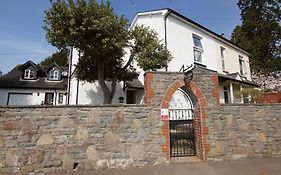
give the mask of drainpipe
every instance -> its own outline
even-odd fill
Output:
[[[73,47],[72,45],[69,49],[70,53],[68,59],[68,67],[69,65],[68,70],[68,79],[67,94],[67,105],[69,105],[70,101],[70,88],[71,80],[72,64],[72,57],[73,51]]]
[[[164,33],[165,31],[164,37],[165,47],[167,50],[167,19],[171,12],[168,8],[168,12],[165,14],[164,21]],[[167,66],[165,67],[166,71],[168,70]]]

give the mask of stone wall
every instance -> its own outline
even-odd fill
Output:
[[[162,123],[159,119],[159,115],[160,111],[141,106],[107,107],[88,107],[78,106],[76,107],[40,107],[0,108],[0,174],[25,174],[29,172],[42,173],[50,172],[58,170],[70,170],[78,168],[87,169],[109,168],[157,164],[165,161],[161,149],[164,140],[161,134]]]
[[[151,165],[169,161],[170,153],[169,121],[161,121],[160,108],[168,108],[171,97],[178,88],[183,88],[188,94],[193,102],[194,108],[194,117],[196,152],[196,156],[204,160],[232,160],[253,157],[270,156],[281,156],[281,104],[251,104],[219,105],[218,77],[216,72],[200,67],[196,67],[193,72],[193,79],[188,85],[183,81],[184,75],[178,72],[147,72],[145,79],[145,99],[146,105],[102,106],[67,106],[47,107],[43,106],[23,107],[0,107],[0,174],[26,174],[30,172],[37,174],[61,170],[84,169],[94,169],[124,167]]]
[[[147,104],[154,107],[168,108],[171,97],[178,88],[184,87],[189,94],[195,106],[195,121],[196,155],[203,160],[233,160],[254,157],[269,156],[281,156],[281,104],[246,104],[224,105],[219,104],[219,100],[218,77],[216,72],[200,67],[196,67],[193,71],[193,79],[186,88],[183,79],[183,73],[173,72],[147,72],[147,87],[145,87]],[[165,141],[162,147],[163,154],[169,161],[169,146],[170,142],[169,133],[169,122],[164,120],[164,125],[162,131]]]
[[[209,133],[207,137],[207,141],[210,145],[210,152],[208,156],[208,160],[232,160],[245,158],[281,156],[281,104],[273,104],[269,105],[261,104],[243,104],[239,105],[222,105],[216,114],[209,115],[206,124],[209,130]]]

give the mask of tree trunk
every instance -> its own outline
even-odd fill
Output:
[[[125,71],[131,63],[134,57],[134,52],[131,52],[131,54],[128,61],[124,67],[116,74],[115,75],[112,79],[111,84],[111,91],[108,87],[105,82],[104,75],[104,63],[101,63],[99,67],[98,68],[98,81],[100,85],[103,92],[104,100],[103,104],[112,104],[112,101],[115,94],[116,88],[116,84],[119,76],[125,72]]]
[[[98,68],[98,81],[100,85],[103,92],[104,101],[103,104],[111,104],[112,102],[113,96],[112,96],[110,91],[105,82],[104,75],[104,64],[102,63]]]

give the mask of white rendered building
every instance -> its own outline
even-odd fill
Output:
[[[131,24],[130,29],[137,25],[142,25],[147,26],[158,34],[158,38],[163,41],[164,44],[171,53],[173,58],[171,62],[168,64],[167,71],[181,71],[185,68],[191,65],[198,65],[217,72],[219,76],[220,100],[221,103],[242,103],[243,99],[235,97],[235,93],[245,87],[249,87],[258,86],[251,81],[251,73],[249,61],[249,53],[243,49],[237,46],[223,36],[219,35],[203,26],[170,9],[162,9],[158,10],[137,13]],[[103,100],[101,89],[97,83],[92,84],[84,82],[79,82],[74,76],[71,78],[70,89],[69,87],[70,95],[69,99],[70,104],[101,104]],[[120,83],[117,87],[115,97],[114,95],[113,103],[120,103],[120,96],[125,99],[122,103],[140,103],[142,98],[143,92],[142,86],[144,73],[141,69],[137,68],[140,73],[139,80],[141,82],[134,83],[131,87],[125,88],[124,83]],[[74,48],[71,64],[71,75],[74,75],[75,65],[78,60],[78,54]],[[126,55],[124,59],[127,59],[128,55]]]

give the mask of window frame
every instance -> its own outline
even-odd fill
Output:
[[[63,93],[59,93],[58,96],[58,104],[63,104],[63,100],[64,94]]]
[[[35,71],[30,69],[25,69],[24,74],[24,79],[28,79],[31,80],[35,79]]]
[[[246,74],[245,67],[245,61],[243,60],[243,56],[239,55],[239,67],[240,71],[239,71],[241,76],[244,76]]]
[[[230,98],[229,87],[225,85],[223,87],[224,103],[227,104],[230,102]]]
[[[56,70],[51,70],[49,73],[49,80],[59,80],[59,71],[55,69]]]
[[[202,59],[203,52],[202,37],[201,37],[197,35],[193,34],[192,36],[193,44],[193,51],[194,61],[201,64],[203,63],[203,57]],[[196,53],[195,55],[196,52],[199,53],[199,57],[196,57]],[[196,40],[199,41],[199,42],[196,42]],[[197,44],[199,43],[199,45]]]
[[[225,51],[226,49],[225,48],[221,46],[220,49],[221,61],[222,69],[223,71],[227,71],[225,57]]]

